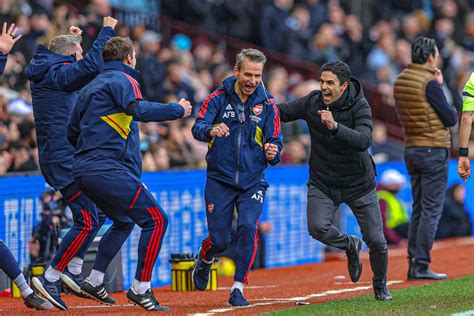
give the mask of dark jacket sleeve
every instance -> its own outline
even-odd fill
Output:
[[[353,114],[353,129],[338,123],[338,128],[333,138],[347,147],[353,150],[361,152],[366,151],[372,143],[372,116],[370,107],[368,103],[364,100],[359,108],[357,108]]]
[[[0,75],[3,74],[4,69],[7,61],[7,55],[6,55],[1,52],[0,53]]]
[[[265,120],[263,133],[264,135],[264,143],[269,143],[274,144],[278,146],[278,152],[274,159],[268,161],[270,165],[277,165],[280,161],[280,155],[282,147],[282,134],[280,122],[279,112],[277,107],[273,99],[270,99],[271,104],[267,104],[268,108],[267,113]]]
[[[177,103],[164,104],[156,102],[150,102],[141,100],[134,103],[130,104],[127,110],[127,114],[131,114],[135,120],[143,122],[151,122],[149,121],[157,122],[173,120],[183,117],[185,112],[183,107]]]
[[[290,102],[282,103],[278,104],[277,106],[280,113],[280,118],[282,122],[289,122],[300,119],[304,119],[307,106],[309,106],[312,93],[311,93],[306,96],[301,98],[296,99]]]
[[[124,74],[119,74],[118,77],[113,77],[110,87],[115,103],[119,105],[127,115],[132,115],[135,120],[143,122],[148,122],[152,121],[157,122],[170,120],[174,120],[180,118],[184,115],[184,108],[176,103],[163,104],[156,102],[150,102],[142,100],[142,95],[138,84],[135,79],[130,79]]]
[[[213,141],[210,135],[210,131],[213,126],[214,120],[217,114],[218,104],[220,99],[218,96],[214,96],[214,92],[206,98],[201,107],[201,109],[192,128],[192,133],[195,139],[200,141],[207,142]]]
[[[103,27],[95,40],[91,49],[84,58],[69,65],[62,66],[57,68],[52,75],[54,80],[62,90],[69,91],[75,91],[80,89],[92,79],[92,76],[99,73],[103,64],[102,51],[103,47],[108,40],[115,35],[115,31],[110,27]]]
[[[457,116],[456,112],[453,107],[449,104],[443,91],[440,85],[434,80],[432,80],[427,84],[426,91],[426,96],[428,101],[432,106],[434,108],[443,124],[447,127],[454,126],[457,122]]]

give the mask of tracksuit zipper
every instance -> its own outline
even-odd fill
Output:
[[[240,158],[241,144],[242,132],[242,128],[243,122],[240,122],[239,129],[237,144],[238,145],[237,152],[237,167],[235,179],[235,182],[238,186],[239,182],[240,164]]]

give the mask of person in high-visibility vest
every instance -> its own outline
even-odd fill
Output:
[[[380,207],[382,213],[383,225],[383,231],[388,244],[399,244],[402,240],[406,240],[408,236],[408,228],[409,218],[405,207],[398,197],[396,195],[406,183],[406,177],[398,171],[394,169],[388,169],[383,173],[381,177],[377,194],[379,199]]]
[[[459,147],[458,152],[459,156],[458,163],[458,172],[461,178],[465,182],[471,176],[471,172],[469,154],[469,143],[471,134],[472,124],[472,118],[474,111],[474,72],[471,74],[469,79],[466,83],[462,92],[463,102],[462,114],[459,132]]]

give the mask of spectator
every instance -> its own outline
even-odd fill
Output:
[[[193,107],[193,114],[196,114],[199,110],[194,97],[195,91],[188,83],[184,81],[184,70],[182,65],[176,60],[171,60],[167,65],[167,70],[165,80],[163,86],[164,86],[164,90],[167,95],[175,95],[179,99],[184,99],[189,100]]]
[[[341,50],[343,50],[341,40],[337,35],[332,25],[330,24],[325,24],[320,27],[317,33],[313,37],[309,54],[309,59],[313,62],[317,64],[322,64],[334,61],[342,58]]]
[[[58,241],[60,229],[70,227],[66,213],[66,204],[59,191],[55,191],[51,186],[47,185],[40,198],[42,207],[41,216],[41,221],[33,229],[32,235],[30,243],[34,244],[38,244],[39,248],[32,255],[32,261],[38,263],[45,264],[49,263],[55,254],[59,243]]]
[[[399,161],[403,159],[403,153],[404,149],[402,145],[394,141],[389,141],[387,135],[387,129],[385,125],[381,123],[377,123],[373,125],[372,136],[373,142],[371,148],[371,154],[374,160],[377,164],[382,163],[388,161]]]
[[[465,202],[466,190],[464,185],[457,183],[448,188],[442,214],[440,220],[436,234],[436,239],[452,237],[467,236],[471,236],[472,232],[472,227],[470,218],[465,206]]]
[[[284,33],[285,27],[283,22],[289,17],[291,9],[293,5],[293,0],[274,0],[270,3],[263,7],[262,13],[260,19],[260,41],[265,48],[281,52],[285,51],[286,39],[280,35]]]
[[[406,182],[405,176],[395,169],[388,169],[381,175],[380,184],[377,190],[383,223],[383,230],[388,244],[396,245],[408,238],[408,230],[409,222],[408,214],[403,204],[397,196],[397,193],[402,189]]]
[[[141,51],[140,55],[137,59],[137,70],[139,70],[141,74],[139,81],[141,90],[145,98],[151,101],[158,102],[164,99],[163,82],[165,78],[166,71],[165,67],[158,59],[158,55],[161,45],[161,35],[149,30],[150,31],[145,31],[140,40],[141,47]]]
[[[293,10],[291,14],[285,21],[285,31],[283,37],[287,39],[285,46],[284,51],[287,55],[301,59],[305,59],[307,55],[308,48],[308,44],[311,38],[312,33],[309,27],[310,21],[310,14],[308,10],[303,6],[296,6]]]
[[[37,171],[38,167],[33,156],[28,149],[22,142],[18,141],[13,141],[9,147],[9,151],[12,157],[12,163],[7,172],[18,172]]]
[[[298,140],[294,139],[286,143],[284,149],[282,153],[282,164],[299,165],[304,164],[308,162],[308,154],[306,149],[303,143]]]

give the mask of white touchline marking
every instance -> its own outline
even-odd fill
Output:
[[[471,310],[467,311],[461,312],[453,314],[451,315],[453,316],[470,316],[474,315],[474,310]]]
[[[96,305],[90,306],[84,305],[86,306],[71,306],[68,308],[73,309],[77,309],[94,308],[105,308],[122,307],[132,307],[136,305],[134,304],[125,304],[119,305],[121,304],[109,305],[104,305],[100,304],[102,305]]]
[[[258,289],[271,288],[275,288],[278,286],[276,285],[266,285],[262,286],[245,286],[245,289]],[[217,290],[229,290],[232,288],[230,287],[218,287]]]
[[[351,282],[335,282],[332,284],[337,285],[352,285],[355,283]],[[357,283],[362,284],[372,284],[372,282],[368,281],[360,281]]]
[[[260,306],[279,304],[290,303],[288,302],[304,301],[313,298],[326,296],[330,295],[371,289],[372,285],[367,286],[360,286],[352,288],[341,289],[337,290],[330,290],[320,293],[315,293],[304,296],[297,297],[283,298],[268,298],[252,299],[252,301],[269,301],[267,302],[263,302],[255,303],[245,307],[234,307],[216,309],[210,310],[206,313],[202,313],[190,314],[192,316],[209,316],[218,313],[223,313],[232,311],[238,309],[245,309]],[[397,284],[405,282],[402,280],[393,280],[387,282],[387,285]]]

